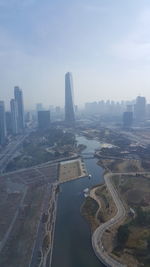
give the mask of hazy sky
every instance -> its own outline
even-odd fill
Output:
[[[113,99],[115,100],[135,98],[138,94],[145,95],[150,102],[150,0],[0,0],[0,98],[5,100],[7,104],[9,99],[13,96],[13,89],[14,85],[18,85],[24,90],[25,107],[30,107],[38,102],[42,102],[46,105],[64,105],[64,74],[68,71],[72,71],[74,82],[74,92],[76,104],[81,104],[85,102],[104,99]]]

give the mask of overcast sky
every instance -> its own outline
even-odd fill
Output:
[[[146,96],[150,103],[150,0],[0,0],[0,99],[5,100],[8,106],[9,99],[13,96],[13,86],[18,85],[23,89],[25,104],[27,108],[33,107],[36,102],[43,102],[44,106],[55,105],[64,105],[64,76],[66,71],[71,71],[73,75],[74,85],[74,94],[76,104],[82,104],[86,102],[111,99],[116,100],[126,99],[126,100],[135,98],[138,94]]]

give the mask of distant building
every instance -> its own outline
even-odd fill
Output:
[[[32,115],[30,111],[26,112],[25,113],[25,122],[28,123],[32,121]]]
[[[66,72],[65,79],[65,120],[66,124],[70,125],[74,125],[75,121],[74,102],[73,104],[73,86],[72,75],[69,71],[67,74]]]
[[[21,89],[17,86],[15,87],[14,88],[14,97],[17,104],[18,116],[17,118],[18,128],[19,133],[22,133],[23,132],[25,127],[24,120],[24,110],[23,97],[23,93]]]
[[[147,104],[146,111],[147,119],[150,119],[150,104]]]
[[[126,108],[126,110],[123,114],[123,127],[126,128],[130,128],[132,126],[133,122],[133,106],[131,105],[127,105]]]
[[[43,111],[44,109],[42,103],[37,103],[36,106],[36,111],[38,112],[39,111]]]
[[[48,129],[50,126],[50,111],[38,111],[38,125],[39,129]]]
[[[145,97],[138,96],[136,99],[136,102],[134,106],[134,115],[136,122],[143,122],[145,120],[146,116],[146,101]]]
[[[79,106],[75,105],[75,113],[79,112],[78,111],[78,107]]]
[[[129,112],[133,112],[133,105],[127,105],[127,109],[126,107],[127,110],[125,111]]]
[[[55,110],[56,114],[60,115],[59,114],[61,113],[61,109],[60,106],[56,106]]]
[[[4,101],[0,101],[0,145],[4,145],[6,141],[7,134],[6,127],[6,121],[5,108]]]
[[[18,107],[17,103],[15,99],[11,99],[10,103],[11,115],[12,132],[12,134],[16,135],[17,134],[21,131],[19,131],[18,122]]]
[[[6,117],[6,126],[7,134],[11,134],[12,132],[12,121],[11,112],[8,111],[5,113]]]
[[[123,113],[123,127],[126,128],[130,128],[132,126],[133,122],[133,112],[129,112],[127,111]]]

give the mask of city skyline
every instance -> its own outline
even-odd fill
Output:
[[[150,41],[149,37],[150,13],[150,4],[148,0],[137,0],[121,2],[116,0],[111,3],[108,1],[96,0],[92,1],[63,1],[59,0],[52,3],[47,0],[41,1],[28,0],[24,1],[12,0],[0,0],[0,17],[1,25],[0,32],[1,36],[0,59],[1,80],[0,85],[1,90],[0,97],[8,104],[8,99],[12,98],[12,89],[14,84],[18,84],[23,88],[25,101],[27,108],[32,108],[36,103],[41,102],[45,103],[46,105],[53,104],[57,106],[63,106],[64,92],[64,73],[71,71],[74,77],[74,86],[76,90],[75,99],[75,104],[80,105],[86,102],[102,99],[113,99],[117,101],[123,99],[133,99],[135,95],[143,95],[150,101],[149,62],[150,57],[149,52]]]
[[[117,104],[121,104],[123,103],[128,105],[128,103],[135,102],[137,97],[141,97],[146,99],[147,104],[150,103],[150,99],[147,99],[145,95],[138,94],[133,96],[135,97],[126,99],[120,98],[119,100],[112,98],[113,99],[109,98],[106,99],[102,98],[96,99],[98,98],[93,99],[93,101],[89,101],[83,102],[84,103],[78,105],[77,104],[74,100],[74,108],[76,105],[80,108],[83,109],[85,108],[86,104],[98,103],[103,102],[108,104],[109,102],[112,103]],[[30,110],[34,110],[38,109],[38,105],[42,106],[41,109],[42,110],[60,107],[62,109],[64,108],[65,110],[65,87],[63,88],[64,92],[64,98],[62,104],[63,105],[59,105],[49,102],[47,103],[46,101],[42,102],[39,101],[38,103],[33,103],[31,107],[28,107],[27,103],[25,101],[25,106],[23,102],[23,110],[27,111]],[[9,98],[7,102],[6,99],[2,98],[0,98],[0,100],[5,102],[5,107],[6,111],[11,111],[10,106],[10,100]],[[20,87],[19,86],[15,86],[12,88],[18,88],[21,92],[21,94],[24,94],[24,90],[20,89]],[[74,95],[75,95],[73,91],[73,98],[75,98]],[[14,95],[12,95],[11,99],[13,99]],[[71,72],[66,72],[69,73]],[[76,89],[75,92],[76,94]],[[72,76],[72,73],[71,74]],[[13,93],[13,90],[12,91]]]

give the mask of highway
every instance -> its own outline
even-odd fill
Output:
[[[110,173],[108,173],[104,175],[105,182],[110,193],[114,201],[117,208],[117,212],[115,216],[105,223],[99,226],[95,231],[92,236],[92,245],[95,253],[99,260],[104,263],[105,266],[110,267],[124,267],[127,266],[120,263],[108,255],[107,251],[104,249],[102,241],[103,236],[106,231],[107,230],[118,223],[124,220],[126,215],[126,210],[123,203],[120,198],[114,186],[111,181],[111,178],[112,174]]]

